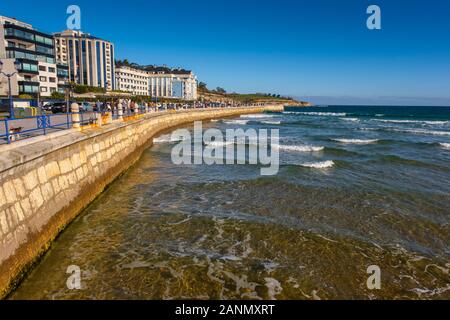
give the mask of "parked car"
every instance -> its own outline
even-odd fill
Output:
[[[54,114],[61,113],[66,113],[67,111],[67,106],[66,102],[57,102],[44,106],[44,107],[46,111],[50,111]]]

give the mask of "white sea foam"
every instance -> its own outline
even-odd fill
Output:
[[[241,125],[245,125],[250,121],[248,120],[228,120],[224,121],[224,123],[228,124]]]
[[[449,123],[449,121],[424,121],[425,124],[430,125],[445,125]]]
[[[300,112],[286,111],[282,113],[285,114],[296,114],[314,116],[327,116],[344,117],[348,115],[346,113],[342,113],[324,112]]]
[[[153,139],[153,143],[160,144],[165,143],[169,143],[182,141],[182,139],[173,139],[171,135],[172,134],[165,134]]]
[[[250,114],[248,115],[241,115],[240,118],[247,119],[252,119],[267,118],[271,118],[275,115],[263,114]]]
[[[342,113],[324,112],[300,112],[300,114],[314,116],[329,116],[340,117],[344,117],[348,115],[346,113]]]
[[[211,122],[219,122],[221,120],[216,119],[212,119]]]
[[[272,147],[277,148],[280,150],[295,152],[318,152],[324,150],[324,147],[311,146],[307,145],[299,145],[295,146],[283,145],[272,145]]]
[[[358,122],[361,120],[357,118],[340,118],[341,120],[353,122]]]
[[[273,278],[266,277],[265,280],[266,283],[265,284],[268,290],[267,295],[268,293],[269,299],[270,300],[276,300],[276,298],[275,296],[280,294],[283,290],[283,289],[279,281]]]
[[[310,168],[314,168],[321,169],[333,167],[336,164],[332,161],[330,160],[328,161],[320,162],[306,163],[300,164],[300,166]]]
[[[261,121],[262,124],[275,125],[280,125],[281,123],[281,121]]]
[[[450,143],[440,143],[440,146],[445,149],[450,150]]]
[[[410,133],[415,134],[433,135],[442,136],[450,136],[450,131],[438,131],[434,130],[418,129],[398,129],[390,128],[389,131],[398,132]]]
[[[233,144],[235,143],[231,141],[224,141],[226,142],[220,141],[213,141],[205,143],[207,146],[216,147],[221,147]]]
[[[426,120],[428,121],[422,120],[392,120],[380,119],[376,119],[376,121],[386,123],[396,123],[401,124],[408,123],[417,124],[436,125],[444,125],[448,123],[450,121],[440,121]]]
[[[336,141],[340,143],[349,144],[358,144],[362,145],[375,143],[379,141],[380,140],[374,139],[365,139],[367,140],[361,139],[334,139],[334,141]]]

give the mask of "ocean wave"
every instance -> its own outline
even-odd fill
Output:
[[[153,139],[153,143],[159,144],[168,143],[179,142],[184,140],[180,138],[177,139],[175,139],[170,135],[172,134],[165,134]]]
[[[224,123],[229,124],[240,125],[244,125],[248,124],[249,120],[228,120],[224,121]]]
[[[443,148],[447,150],[450,150],[450,143],[439,143],[439,145]]]
[[[342,113],[326,112],[296,112],[296,114],[299,114],[311,116],[329,116],[340,117],[344,117],[348,115],[346,113]]]
[[[234,142],[232,141],[213,141],[209,142],[205,142],[205,143],[207,146],[216,147],[223,147],[225,146],[234,144]]]
[[[281,123],[281,121],[261,121],[261,124],[276,125],[280,125]]]
[[[247,119],[253,119],[266,118],[270,118],[274,117],[274,115],[262,114],[251,114],[247,115],[241,115],[240,118]]]
[[[288,145],[272,145],[272,147],[277,148],[280,150],[295,152],[316,152],[323,151],[324,149],[324,147],[311,146],[307,145],[290,146]]]
[[[445,136],[450,136],[450,131],[440,131],[421,129],[399,129],[389,128],[388,131],[399,132],[409,133],[416,134],[432,135]]]
[[[356,118],[340,118],[341,120],[355,122],[360,122],[360,119]]]
[[[401,124],[408,123],[417,124],[436,125],[444,125],[449,123],[449,121],[445,121],[423,120],[395,120],[379,119],[375,119],[375,121],[386,123],[397,123]]]
[[[450,136],[450,131],[438,131],[434,130],[418,129],[410,129],[404,128],[406,129],[395,128],[389,127],[373,128],[361,127],[363,128],[358,128],[358,130],[367,131],[377,131],[392,132],[405,133],[418,134],[429,135],[446,136]]]
[[[362,145],[376,143],[380,140],[374,139],[332,139],[335,141],[340,143],[349,144],[357,144]]]
[[[310,168],[322,169],[329,168],[333,167],[335,164],[333,161],[329,160],[329,161],[318,162],[306,163],[300,164],[300,166]]]

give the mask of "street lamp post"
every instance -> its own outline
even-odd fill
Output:
[[[0,73],[8,78],[9,102],[10,115],[10,119],[14,119],[14,106],[12,93],[11,82],[11,77],[12,77],[17,74],[17,71],[20,67],[21,64],[17,59],[14,63],[14,67],[16,71],[12,73],[5,73],[1,70],[3,70],[3,64],[4,64],[1,60],[0,63]]]

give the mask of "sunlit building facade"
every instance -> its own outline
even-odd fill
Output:
[[[68,70],[69,80],[78,84],[97,87],[105,88],[105,90],[110,91],[115,89],[114,45],[110,42],[79,31],[71,30],[67,30],[60,33],[53,34],[55,38],[56,56],[57,61],[61,62],[68,65]]]
[[[197,81],[196,77],[192,71],[186,70],[180,68],[174,69],[163,66],[161,67],[154,66],[136,67],[118,65],[116,68],[116,89],[128,92],[138,95],[149,96],[153,98],[168,98],[186,100],[197,100]]]
[[[17,72],[11,79],[11,92],[13,96],[26,94],[35,96],[39,95],[45,97],[50,96],[53,92],[58,91],[58,81],[54,42],[53,36],[36,30],[30,24],[11,18],[0,16],[0,59],[3,65],[3,72],[13,74],[16,70]],[[9,95],[9,88],[5,77],[0,77],[0,95],[4,96]],[[18,61],[18,70],[15,69],[15,62]]]

